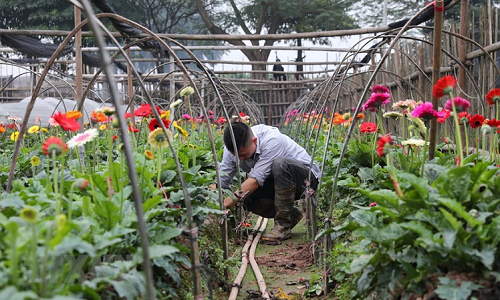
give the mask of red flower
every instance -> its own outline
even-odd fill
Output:
[[[134,116],[139,117],[147,117],[151,115],[152,115],[152,110],[150,105],[148,104],[142,104],[139,108],[134,111]]]
[[[119,136],[115,135],[112,137],[112,141],[114,142],[117,138]]]
[[[45,142],[42,146],[42,150],[44,151],[44,155],[52,155],[53,151],[57,155],[59,155],[63,153],[67,150],[67,145],[59,138],[52,136],[45,141]]]
[[[415,118],[422,118],[426,120],[431,120],[429,119],[435,118],[444,117],[446,113],[444,111],[440,111],[438,112],[433,108],[433,104],[429,102],[425,102],[423,103],[417,107],[411,112],[411,116]]]
[[[240,112],[239,114],[241,117],[245,117],[245,113],[244,112]]]
[[[389,89],[386,87],[381,85],[377,85],[373,87],[372,90],[373,93],[390,93]]]
[[[497,102],[500,101],[500,88],[495,88],[497,89],[492,89],[491,92],[490,90],[486,96],[486,100],[489,105],[493,105]]]
[[[454,76],[448,75],[439,79],[437,83],[434,85],[433,89],[433,93],[434,97],[438,99],[451,92],[456,85],[457,81]]]
[[[389,93],[383,93],[377,92],[379,93],[373,93],[367,101],[363,104],[362,109],[365,110],[375,111],[377,108],[390,102],[391,97]]]
[[[473,116],[469,119],[469,122],[472,128],[479,128],[483,123],[485,119],[485,117],[481,115],[477,114]]]
[[[369,122],[365,122],[360,125],[360,129],[361,133],[368,133],[375,132],[377,129],[377,125],[374,123]]]
[[[64,114],[59,111],[55,114],[52,117],[56,123],[60,126],[65,130],[69,130],[70,131],[75,132],[80,129],[80,124],[75,120],[71,118],[69,118]]]
[[[125,120],[130,119],[132,118],[132,114],[127,112],[128,113],[124,113],[124,118]]]
[[[439,113],[443,113],[444,111],[444,116],[442,117],[438,117],[437,120],[438,123],[443,123],[447,120],[446,119],[450,117],[451,113],[451,111],[446,109],[442,109]]]
[[[468,122],[471,117],[471,115],[465,111],[458,113],[458,120],[460,124],[464,124],[466,126]]]
[[[488,120],[487,121],[487,125],[489,125],[491,127],[495,128],[499,126],[500,124],[500,120],[492,119]]]
[[[153,119],[149,122],[148,126],[150,130],[150,131],[154,131],[156,129],[161,127],[159,122],[155,119]],[[169,128],[170,126],[171,121],[167,119],[168,120],[163,120],[162,118],[163,123],[166,128]]]
[[[128,126],[128,130],[135,133],[135,132],[139,132],[140,130],[134,127],[132,123],[131,123],[129,127]]]
[[[387,135],[379,138],[378,143],[377,152],[380,157],[382,157],[387,153],[390,148],[392,141],[391,137]]]
[[[369,204],[369,207],[373,207],[377,205],[377,202],[373,202]]]

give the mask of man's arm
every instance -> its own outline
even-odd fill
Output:
[[[235,195],[246,194],[253,192],[260,186],[255,178],[247,178],[241,185],[241,189],[234,192],[234,193],[233,197],[227,197],[224,201],[224,207],[227,208],[231,207],[237,204],[237,203],[240,199]]]

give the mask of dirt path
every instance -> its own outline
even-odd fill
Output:
[[[277,294],[280,288],[288,295],[296,299],[300,299],[306,287],[305,283],[310,279],[311,274],[319,272],[317,267],[313,260],[311,243],[307,237],[307,231],[304,219],[292,230],[293,235],[291,239],[285,241],[279,245],[267,245],[260,243],[257,248],[255,257],[262,273],[267,286],[267,290],[273,295]],[[240,293],[238,299],[252,299],[253,294],[248,290],[258,291],[257,283],[250,267],[243,281],[243,289]],[[273,220],[270,219],[267,227],[266,232],[270,230],[273,226]]]

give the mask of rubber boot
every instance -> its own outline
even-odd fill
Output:
[[[261,240],[266,243],[275,243],[277,244],[284,240],[288,239],[292,237],[291,228],[296,225],[296,222],[292,222],[292,213],[294,209],[294,205],[295,187],[291,187],[287,189],[277,189],[275,193],[275,200],[274,202],[275,206],[276,214],[274,218],[274,228],[270,232],[263,235]]]

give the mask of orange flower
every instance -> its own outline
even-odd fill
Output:
[[[76,111],[70,111],[66,112],[66,116],[69,118],[77,120],[78,118],[82,117],[82,113],[80,111],[74,110]]]
[[[45,142],[42,146],[42,150],[44,151],[44,155],[50,155],[55,151],[55,155],[59,155],[63,153],[67,150],[67,145],[59,138],[52,136],[51,135]]]
[[[359,113],[357,116],[357,120],[360,120],[365,118],[365,115],[363,113]]]
[[[346,122],[348,121],[346,120],[341,116],[343,115],[339,115],[335,117],[333,121],[333,124],[337,124],[336,125],[345,123]]]
[[[93,111],[91,115],[91,118],[93,118],[97,120],[97,122],[103,122],[107,120],[107,118],[105,114],[101,112],[99,112]]]
[[[433,93],[434,97],[439,99],[445,95],[450,93],[456,85],[457,81],[454,76],[448,75],[439,79],[433,88]]]
[[[64,114],[60,112],[58,112],[52,116],[55,122],[65,130],[75,132],[80,129],[80,125],[76,120],[69,118]]]
[[[4,133],[6,131],[5,127],[4,127],[0,125],[0,133]]]
[[[500,101],[500,88],[495,88],[497,89],[492,89],[491,92],[490,90],[486,96],[486,100],[489,105],[493,105],[497,102]]]

